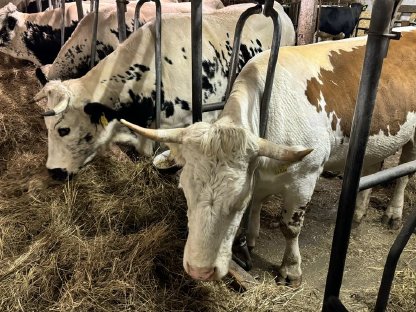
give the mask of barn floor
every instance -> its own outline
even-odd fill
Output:
[[[371,198],[368,214],[358,228],[353,229],[345,271],[342,292],[344,299],[348,304],[351,311],[369,311],[369,303],[375,300],[387,254],[398,232],[387,229],[380,221],[383,210],[387,205],[394,186],[385,188],[379,186],[374,192]],[[304,283],[301,291],[305,294],[310,294],[322,298],[325,284],[332,238],[335,222],[338,197],[341,189],[342,180],[338,178],[329,179],[321,178],[316,189],[308,210],[300,238],[300,246],[303,264],[303,277]],[[278,221],[276,213],[276,201],[268,204],[266,210],[262,216],[263,225],[260,236],[259,244],[256,248],[254,259],[255,270],[251,273],[258,276],[263,276],[265,271],[270,272],[277,259],[281,259],[283,255],[284,240],[279,230],[274,228]],[[416,283],[416,236],[414,235],[403,252],[397,270],[398,274],[395,280],[396,291],[408,287],[407,291],[414,294],[412,300],[415,305],[416,301],[415,287]],[[405,216],[410,210],[410,204],[415,202],[415,180],[411,179],[406,196]],[[411,285],[402,284],[404,275],[413,280]],[[411,311],[396,306],[397,310],[390,306],[391,311]],[[267,275],[266,279],[271,279],[273,275]]]
[[[274,285],[271,267],[279,263],[282,256],[284,243],[279,231],[273,227],[277,220],[278,201],[267,204],[262,214],[262,228],[259,243],[254,252],[254,268],[251,273],[262,283],[241,294],[228,287],[229,279],[216,283],[194,282],[184,275],[181,262],[186,226],[185,203],[174,178],[160,176],[150,167],[148,159],[134,164],[116,151],[98,159],[70,183],[58,184],[48,179],[44,166],[47,146],[45,129],[39,116],[40,108],[29,102],[40,87],[34,78],[34,67],[0,55],[0,311],[302,311],[320,311],[335,216],[336,203],[341,183],[339,179],[321,179],[309,208],[300,240],[304,274],[302,288],[294,289]],[[359,229],[353,231],[345,275],[342,297],[351,311],[372,311],[382,270],[388,249],[397,234],[380,225],[379,220],[392,188],[379,188],[373,195],[368,215]],[[400,261],[388,311],[414,311],[416,304],[416,235],[406,248]],[[413,177],[407,191],[405,215],[416,200],[416,185]]]

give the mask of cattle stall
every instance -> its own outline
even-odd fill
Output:
[[[152,158],[143,158],[134,162],[121,151],[122,147],[114,146],[96,159],[70,181],[58,182],[51,179],[45,167],[47,156],[47,129],[39,113],[46,111],[46,100],[36,105],[32,100],[41,87],[35,77],[35,65],[0,53],[0,311],[265,311],[306,311],[315,312],[321,310],[333,233],[336,221],[337,203],[343,180],[341,174],[321,177],[308,209],[300,240],[300,246],[303,258],[303,285],[295,289],[275,284],[276,263],[282,258],[285,242],[278,229],[283,203],[280,197],[271,198],[262,206],[260,239],[252,254],[253,269],[248,273],[254,278],[245,292],[231,275],[218,282],[201,282],[193,280],[185,274],[182,263],[182,256],[187,233],[186,201],[178,185],[177,176],[157,171],[152,164]],[[374,309],[386,256],[398,233],[379,223],[393,189],[391,184],[375,187],[366,217],[358,228],[352,230],[340,298],[349,311],[370,311]],[[404,250],[398,265],[388,305],[388,311],[413,311],[416,303],[416,238],[413,234]],[[416,182],[413,176],[406,191],[404,219],[412,213],[412,207],[416,199]],[[389,158],[384,167],[393,167],[398,159],[398,154]],[[170,66],[164,60],[163,66]]]

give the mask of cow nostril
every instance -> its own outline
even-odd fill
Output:
[[[69,175],[67,171],[64,169],[59,168],[55,168],[53,169],[48,169],[49,174],[52,178],[52,179],[56,180],[61,181],[72,178],[72,175]]]

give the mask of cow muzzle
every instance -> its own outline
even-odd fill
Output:
[[[72,179],[73,175],[68,173],[67,170],[60,168],[55,168],[53,169],[48,169],[48,172],[52,179],[59,181],[70,180]]]
[[[215,268],[201,268],[193,267],[188,264],[187,265],[187,273],[194,279],[204,281],[211,281],[216,279],[215,276],[216,269]]]

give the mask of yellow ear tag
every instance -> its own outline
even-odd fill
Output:
[[[275,171],[276,174],[280,174],[286,172],[288,168],[291,165],[289,164],[285,164],[283,165],[278,167]]]
[[[99,122],[104,128],[108,125],[108,121],[104,114],[104,112],[100,117]]]

